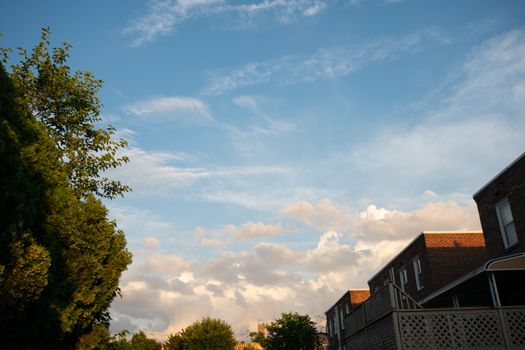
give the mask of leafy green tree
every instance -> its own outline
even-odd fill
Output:
[[[249,335],[251,342],[260,344],[261,346],[265,347],[267,342],[267,339],[264,333],[262,332],[250,332]]]
[[[122,188],[101,178],[97,172],[82,172],[85,166],[93,166],[100,172],[106,167],[90,156],[99,157],[96,147],[89,150],[90,141],[85,141],[86,152],[82,155],[82,145],[77,153],[66,149],[77,145],[75,139],[90,140],[90,134],[96,130],[92,121],[82,122],[82,114],[65,117],[55,133],[38,110],[57,109],[48,115],[54,117],[59,110],[75,110],[76,97],[69,96],[70,85],[60,85],[60,79],[52,76],[55,68],[66,78],[77,80],[79,90],[83,83],[88,95],[92,87],[90,82],[68,74],[61,51],[54,51],[52,69],[34,69],[40,60],[44,61],[48,42],[44,41],[35,48],[32,62],[22,61],[21,66],[13,66],[11,75],[0,65],[0,340],[3,349],[72,349],[82,336],[88,337],[99,325],[107,326],[109,319],[108,307],[117,294],[120,275],[131,261],[131,255],[126,249],[124,235],[107,216],[107,209],[94,195],[109,197],[122,192]],[[53,94],[62,89],[62,94],[46,107],[44,103],[38,105],[31,101],[31,84],[26,85],[22,72],[32,73],[39,86]],[[99,147],[101,154],[107,153],[107,148]]]
[[[212,319],[207,317],[199,321],[197,321],[180,332],[180,336],[182,340],[184,350],[230,350],[234,349],[236,342],[231,326],[224,321],[217,319]]]
[[[122,331],[112,336],[108,344],[107,345],[107,350],[130,350],[131,346],[130,342],[127,338],[129,331],[127,330],[122,330]]]
[[[315,350],[318,342],[318,336],[315,324],[308,315],[301,315],[297,313],[283,313],[280,318],[266,326],[268,333],[266,347],[267,350]]]
[[[164,349],[167,350],[183,350],[183,339],[179,332],[176,334],[170,334],[167,341],[164,344]]]
[[[92,329],[90,333],[82,335],[76,345],[75,350],[108,350],[108,345],[111,339],[109,330],[106,325],[99,324],[95,324]]]
[[[118,158],[117,151],[128,144],[124,139],[115,140],[111,137],[116,133],[114,127],[98,128],[97,124],[101,121],[100,112],[101,104],[98,94],[103,82],[93,77],[92,73],[85,71],[72,72],[67,64],[71,46],[65,42],[61,47],[50,48],[50,30],[44,27],[41,37],[41,41],[29,52],[22,48],[18,48],[22,58],[20,62],[11,66],[11,77],[20,95],[19,97],[29,108],[38,120],[44,124],[48,134],[54,142],[59,154],[59,158],[66,170],[70,185],[78,195],[83,197],[90,193],[107,198],[113,198],[131,189],[117,181],[102,176],[103,172],[127,162],[128,158],[124,156]],[[7,50],[1,51],[6,54]]]
[[[162,344],[154,339],[150,338],[147,337],[143,331],[138,331],[140,332],[136,333],[132,336],[130,344],[131,344],[131,349],[134,350],[161,350],[162,346]]]
[[[248,344],[246,345],[241,349],[244,350],[260,350],[260,347],[255,346],[257,345]]]

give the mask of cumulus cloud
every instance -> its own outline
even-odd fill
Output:
[[[276,0],[252,1],[248,3],[237,4],[222,0],[151,0],[149,4],[147,14],[131,21],[124,30],[124,34],[136,36],[130,46],[139,47],[153,41],[159,36],[165,36],[171,34],[182,22],[194,20],[204,16],[221,19],[227,16],[235,22],[237,28],[250,26],[258,19],[272,19],[280,23],[288,23],[293,21],[297,18],[313,16],[321,12],[327,5],[326,1],[314,0]]]
[[[291,205],[283,210],[284,215],[315,229],[319,234],[317,243],[293,248],[279,242],[261,242],[246,250],[230,251],[223,249],[204,260],[197,260],[174,254],[158,254],[140,255],[142,260],[132,266],[124,275],[122,283],[123,299],[115,302],[112,307],[117,315],[134,319],[147,320],[143,329],[160,338],[177,331],[203,316],[219,317],[231,323],[237,332],[255,328],[258,321],[269,321],[279,316],[282,311],[291,310],[313,315],[323,313],[347,288],[365,288],[367,280],[412,239],[424,230],[459,230],[480,228],[474,203],[462,204],[453,201],[429,202],[411,211],[380,208],[372,204],[359,210],[352,210],[341,204],[326,199],[316,202],[301,201]],[[219,230],[222,235],[227,234],[237,237],[268,237],[281,232],[285,228],[280,224],[275,225],[248,221],[240,226],[226,226]],[[205,240],[210,232],[200,227],[195,230],[195,237]],[[224,237],[220,236],[222,247],[227,248],[224,244]]]
[[[249,239],[272,236],[285,232],[287,229],[280,224],[272,225],[274,224],[267,224],[260,222],[253,222],[249,221],[238,227],[231,225],[227,225],[224,229],[225,233],[232,236],[237,239]]]
[[[288,232],[295,232],[296,228],[286,227],[280,224],[269,224],[261,222],[256,222],[248,221],[239,226],[231,225],[227,225],[219,229],[213,229],[207,231],[200,227],[195,230],[195,237],[202,245],[211,247],[227,245],[238,241],[259,239],[263,238],[267,238]]]
[[[213,117],[211,116],[207,106],[203,101],[195,98],[175,96],[171,96],[169,97],[161,97],[135,102],[124,107],[124,110],[128,113],[141,117],[150,117],[163,118],[172,117],[189,121],[210,123],[214,121]]]
[[[231,323],[237,332],[255,328],[259,320],[270,321],[286,310],[291,310],[314,314],[322,313],[341,290],[337,285],[350,283],[349,276],[355,273],[334,273],[338,264],[344,263],[351,271],[353,266],[359,266],[359,256],[354,253],[350,245],[340,243],[341,234],[330,232],[321,235],[319,245],[305,251],[292,250],[283,245],[274,243],[259,243],[251,251],[231,252],[222,252],[216,257],[203,262],[189,261],[176,255],[159,255],[149,256],[144,264],[135,264],[124,274],[121,285],[124,298],[114,301],[112,312],[122,318],[129,318],[139,323],[151,335],[164,338],[171,332],[176,332],[190,323],[206,315],[219,317]],[[191,279],[180,278],[191,269]],[[246,307],[250,307],[250,312],[246,312]]]
[[[361,241],[397,240],[411,237],[425,230],[478,230],[480,226],[476,205],[472,200],[465,205],[453,200],[442,202],[429,202],[411,211],[381,209],[371,203],[365,210],[355,211],[326,199],[315,203],[310,203],[304,201],[292,204],[284,209],[283,213],[318,229],[331,230],[337,230],[345,232],[351,232],[352,237]]]
[[[322,48],[309,55],[289,55],[276,59],[259,62],[254,62],[238,67],[210,72],[211,78],[208,85],[202,93],[209,95],[218,95],[241,88],[270,82],[279,85],[286,85],[304,82],[312,82],[321,79],[328,79],[346,76],[360,69],[366,65],[393,59],[422,49],[435,43],[442,44],[448,42],[434,29],[429,29],[397,38],[382,38],[368,41],[352,47],[344,47]]]
[[[348,209],[334,203],[329,199],[324,199],[313,204],[306,201],[302,201],[290,204],[290,205],[283,209],[284,214],[302,221],[317,228],[328,230],[345,230],[353,226],[353,222],[355,221],[355,214],[348,210]]]
[[[146,247],[149,248],[156,248],[160,247],[160,241],[158,238],[151,236],[149,236],[144,238],[144,242]]]

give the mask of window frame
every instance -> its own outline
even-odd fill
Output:
[[[399,271],[400,286],[403,292],[407,292],[406,287],[407,285],[408,287],[408,275],[406,267],[402,267]]]
[[[421,265],[421,260],[419,256],[419,255],[412,260],[414,273],[416,284],[417,291],[419,291],[424,288],[423,278],[423,273]]]
[[[506,249],[515,246],[519,242],[513,216],[512,211],[508,197],[505,197],[504,199],[497,203],[495,207],[500,230],[501,237],[503,241],[504,247]],[[504,220],[503,210],[506,208],[507,206],[510,214],[511,221],[505,223]],[[509,231],[507,230],[511,225],[513,229],[513,237],[510,237]],[[513,238],[512,243],[511,238]]]

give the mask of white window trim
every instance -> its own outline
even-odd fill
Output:
[[[408,285],[408,275],[406,269],[404,267],[399,270],[400,286],[403,291],[406,292],[406,290],[405,286]]]
[[[504,245],[505,249],[513,246],[518,243],[518,239],[513,217],[512,214],[512,210],[510,213],[512,221],[506,224],[503,222],[503,218],[501,212],[504,205],[508,205],[511,210],[510,204],[507,197],[496,204],[496,211],[501,235]],[[511,223],[514,228],[515,236],[515,241],[511,242],[508,234],[506,229]]]
[[[418,255],[413,260],[413,266],[416,285],[418,291],[422,289],[424,286],[422,281],[419,280],[422,279],[422,274],[421,261]]]

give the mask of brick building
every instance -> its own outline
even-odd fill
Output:
[[[447,341],[454,337],[455,341],[478,342],[488,348],[512,348],[516,345],[525,346],[523,334],[525,318],[525,152],[473,195],[477,205],[483,232],[439,232],[425,231],[416,238],[368,281],[372,294],[367,300],[347,310],[351,296],[347,293],[326,312],[330,349],[401,348],[412,341],[412,348],[420,348]],[[407,320],[419,320],[415,328],[409,326],[405,332],[396,330],[395,324],[400,326]],[[437,318],[449,319],[441,329]],[[503,337],[507,339],[505,345],[501,347]],[[505,331],[494,329],[507,326]],[[504,321],[495,322],[496,317]],[[346,346],[342,341],[346,335]],[[438,340],[440,334],[445,335]]]
[[[477,205],[486,244],[487,260],[476,269],[468,273],[429,295],[421,301],[427,306],[459,306],[506,306],[525,305],[525,152],[473,195]]]
[[[385,285],[390,281],[401,287],[403,291],[410,295],[414,300],[419,301],[433,292],[471,271],[483,263],[486,259],[484,235],[481,231],[425,231],[417,237],[385,266],[368,281],[369,287],[373,294],[377,293]]]
[[[487,245],[487,252],[490,259],[525,251],[525,152],[520,157],[507,167],[488,183],[479,190],[473,197],[477,204],[483,231],[484,231]]]
[[[370,297],[370,293],[369,290],[365,290],[353,289],[354,290],[349,290],[325,313],[327,322],[326,326],[328,341],[328,350],[346,350],[345,338],[344,319],[351,311]]]

